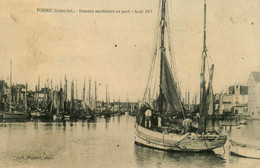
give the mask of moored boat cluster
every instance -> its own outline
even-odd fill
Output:
[[[108,95],[106,95],[106,101],[100,100],[97,99],[96,82],[95,80],[95,94],[93,97],[91,94],[91,78],[89,81],[89,89],[87,97],[86,94],[86,85],[84,79],[84,84],[82,93],[82,97],[80,100],[77,95],[77,86],[74,90],[74,82],[72,79],[71,84],[70,93],[68,93],[68,80],[65,75],[63,86],[61,80],[59,87],[57,84],[54,88],[52,80],[46,80],[44,87],[40,87],[40,77],[39,77],[37,86],[35,86],[35,90],[28,90],[28,84],[22,84],[8,85],[5,80],[0,81],[0,106],[1,116],[5,119],[23,119],[30,118],[53,119],[89,119],[95,117],[95,116],[108,117],[112,115],[121,115],[128,111],[131,115],[135,115],[138,108],[138,102],[121,102],[120,100],[111,102],[109,102]],[[76,89],[76,97],[74,91]]]

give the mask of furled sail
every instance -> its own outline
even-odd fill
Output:
[[[212,85],[211,85],[209,89],[208,102],[208,115],[212,116],[214,113],[214,95]]]
[[[214,100],[213,93],[213,89],[212,85],[213,81],[214,65],[213,63],[210,70],[210,76],[208,85],[207,96],[207,107],[208,115],[213,115],[214,108],[213,105],[214,107],[213,98]]]
[[[206,128],[206,120],[208,116],[208,112],[210,107],[210,101],[214,100],[213,99],[213,93],[212,86],[213,80],[214,64],[211,67],[210,71],[210,75],[209,80],[207,92],[204,92],[203,94],[203,98],[201,103],[200,114],[199,124],[198,131],[200,133],[205,132]],[[213,109],[213,103],[212,105],[212,111]]]

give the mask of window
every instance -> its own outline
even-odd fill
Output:
[[[238,110],[235,110],[235,114],[238,114]]]

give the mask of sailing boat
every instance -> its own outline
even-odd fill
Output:
[[[91,119],[92,118],[93,119],[95,115],[93,110],[91,108],[91,77],[89,80],[89,89],[88,94],[89,92],[88,101],[88,105],[85,106],[85,112],[86,110],[85,118],[87,119]],[[85,78],[84,80],[84,91],[83,91],[85,95]],[[84,95],[84,99],[85,101],[85,97]]]
[[[9,98],[9,112],[7,112],[3,114],[3,119],[26,119],[28,116],[29,115],[25,113],[27,112],[23,112],[13,111],[12,108],[12,60],[10,63],[10,83]],[[25,92],[25,98],[27,93],[28,92]],[[26,104],[25,107],[27,111],[27,106]],[[27,104],[27,102],[25,103]]]
[[[171,46],[169,28],[169,12],[166,0],[160,0],[161,15],[159,21],[157,24],[158,30],[155,39],[155,50],[150,71],[150,74],[144,96],[143,102],[144,102],[137,116],[135,127],[135,143],[154,148],[166,150],[191,152],[210,151],[216,148],[222,147],[225,143],[227,138],[226,136],[216,131],[208,131],[206,128],[207,113],[209,109],[210,100],[209,99],[209,95],[212,89],[212,85],[214,65],[211,68],[210,73],[210,77],[207,90],[206,91],[205,69],[205,63],[207,54],[206,45],[206,0],[204,2],[204,45],[202,55],[201,77],[200,100],[200,115],[197,132],[195,133],[180,133],[178,129],[173,130],[171,126],[168,126],[164,122],[162,127],[159,123],[161,118],[170,120],[169,117],[181,115],[185,118],[185,110],[181,101],[179,88],[176,72],[172,64],[169,63],[168,55],[172,54],[170,46]],[[157,111],[158,121],[158,126],[154,126],[150,129],[144,127],[144,112],[148,107],[153,109],[153,113]],[[159,96],[153,102],[150,100],[145,100],[145,97],[149,88],[158,88],[159,92]],[[156,63],[159,63],[159,70],[156,70]],[[159,79],[153,75],[159,74]],[[168,40],[168,45],[164,42]],[[167,33],[168,37],[164,34]]]
[[[106,106],[104,112],[103,110],[103,115],[106,117],[110,117],[111,116],[111,112],[109,107],[108,96],[108,85],[106,85]]]

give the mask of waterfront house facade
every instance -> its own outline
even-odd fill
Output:
[[[221,97],[221,104],[220,102],[221,107],[219,109],[219,115],[248,115],[248,86],[246,85],[236,84],[238,85],[233,85],[228,88],[226,93],[224,93]]]
[[[260,72],[251,72],[251,73],[248,80],[248,85],[249,89],[248,96],[248,108],[250,116],[254,119],[260,119]]]

